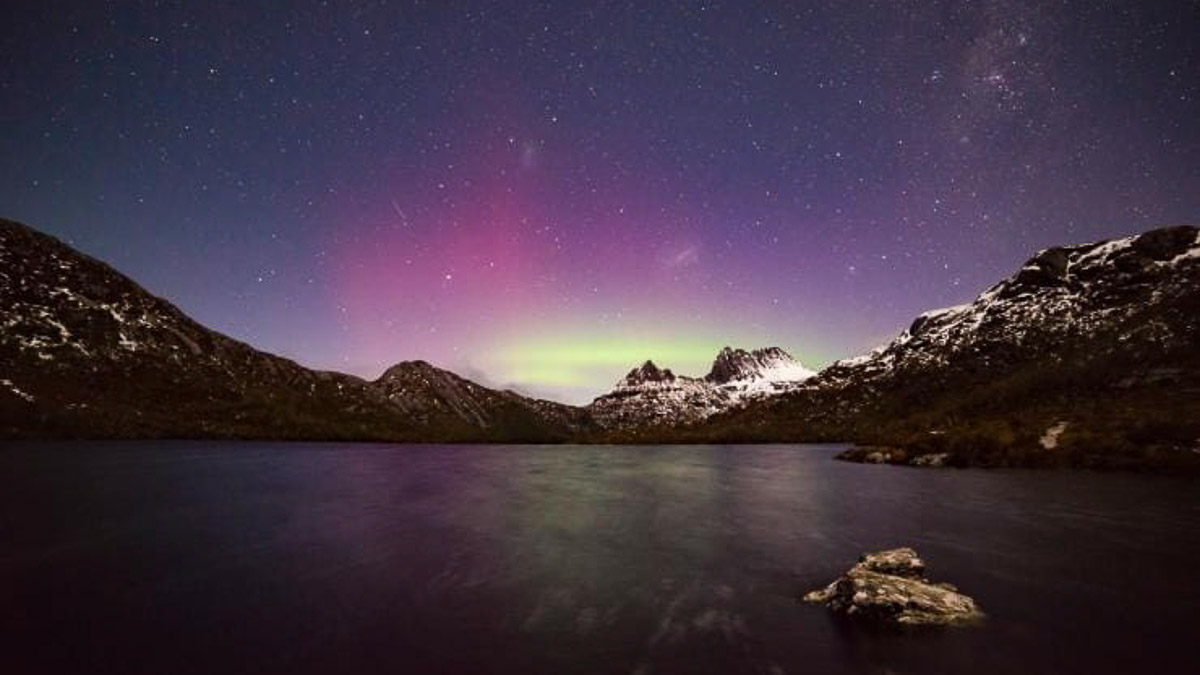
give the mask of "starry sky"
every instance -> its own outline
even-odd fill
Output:
[[[117,267],[208,326],[310,366],[374,377],[399,360],[422,358],[488,384],[573,402],[587,401],[646,357],[683,373],[702,374],[720,346],[781,346],[814,368],[884,343],[926,309],[968,301],[1042,247],[1129,234],[1155,225],[1200,221],[1200,8],[1196,1],[754,2],[455,2],[88,2],[8,2],[0,39],[0,214],[38,227]]]

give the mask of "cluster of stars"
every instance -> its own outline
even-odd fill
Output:
[[[345,368],[368,376],[405,357],[487,372],[506,382],[500,346],[575,340],[593,330],[635,343],[651,332],[663,339],[780,344],[815,366],[873,347],[927,308],[966,301],[1043,246],[1107,237],[1200,216],[1199,8],[1192,2],[1064,4],[1020,1],[894,3],[825,1],[803,4],[693,3],[290,3],[283,8],[219,1],[199,6],[78,2],[16,7],[0,32],[9,60],[0,74],[0,155],[2,215],[24,219],[105,258],[208,324],[312,365]],[[608,373],[590,383],[541,393],[578,399],[606,388]]]

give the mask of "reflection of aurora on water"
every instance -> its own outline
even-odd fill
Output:
[[[16,587],[4,605],[24,618],[0,635],[8,656],[37,653],[41,665],[90,664],[102,674],[115,653],[136,654],[139,666],[154,672],[213,672],[235,661],[242,669],[294,672],[593,672],[598,663],[615,672],[965,672],[1051,672],[1060,656],[1093,673],[1147,666],[1163,672],[1190,658],[1187,620],[1200,606],[1179,592],[1193,577],[1200,525],[1178,506],[1194,494],[1193,484],[1147,476],[1049,472],[927,471],[833,462],[837,448],[818,446],[416,446],[157,442],[9,448],[0,487],[0,507],[26,514],[13,524],[2,572]],[[822,608],[799,604],[798,593],[821,586],[867,551],[903,544],[918,547],[935,577],[951,579],[989,610],[985,629],[898,638],[844,626]],[[1136,649],[1119,637],[1144,630]],[[71,618],[55,610],[70,601]]]

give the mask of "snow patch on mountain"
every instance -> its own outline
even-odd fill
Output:
[[[983,291],[972,303],[925,312],[891,342],[864,355],[835,362],[806,384],[810,387],[837,387],[889,378],[901,372],[917,373],[992,352],[998,360],[1008,351],[1050,350],[1061,341],[1121,326],[1127,340],[1136,332],[1142,340],[1157,331],[1156,341],[1175,339],[1160,322],[1127,324],[1124,319],[1147,301],[1135,299],[1145,292],[1151,300],[1183,292],[1200,260],[1200,231],[1188,225],[1149,231],[1140,235],[1081,245],[1045,249],[1035,254],[1012,276]]]
[[[719,352],[708,374],[701,378],[675,375],[670,369],[659,368],[651,360],[632,370],[614,386],[612,391],[595,399],[587,408],[602,427],[615,428],[685,424],[698,421],[747,403],[795,389],[815,373],[780,348],[768,348],[749,351],[727,347]]]
[[[1178,265],[1185,262],[1191,261],[1200,260],[1200,233],[1198,233],[1191,247],[1187,250],[1181,253],[1170,260],[1165,262],[1166,265]]]

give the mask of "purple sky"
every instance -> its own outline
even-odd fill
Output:
[[[841,1],[811,3],[567,2],[272,3],[256,8],[234,3],[16,3],[0,32],[0,213],[55,234],[112,264],[209,326],[309,365],[374,377],[396,360],[422,358],[480,380],[571,401],[588,400],[645,357],[699,375],[722,345],[780,345],[813,367],[885,342],[925,309],[967,301],[1042,247],[1128,234],[1154,225],[1200,221],[1200,7],[1194,2],[1045,3],[1041,2],[888,3]]]

